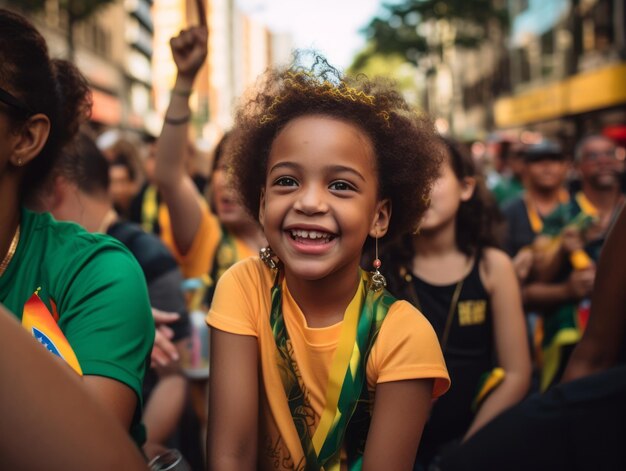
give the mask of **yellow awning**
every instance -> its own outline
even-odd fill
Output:
[[[494,110],[496,127],[501,128],[517,126],[595,110],[626,103],[626,62],[596,70],[578,74],[561,81],[530,90],[511,97],[502,98],[496,101]]]

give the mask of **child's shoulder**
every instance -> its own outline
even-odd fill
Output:
[[[274,273],[260,261],[258,257],[251,257],[240,261],[233,265],[219,278],[211,304],[210,312],[207,319],[210,325],[229,332],[245,335],[258,335],[258,320],[262,314],[268,310],[271,303],[270,293],[274,278]]]
[[[414,305],[407,301],[403,300],[397,300],[391,305],[381,328],[386,334],[391,334],[393,337],[402,336],[406,333],[430,336],[431,332],[435,335],[430,322]]]
[[[481,256],[481,262],[486,264],[497,265],[506,264],[510,262],[511,260],[508,254],[506,254],[503,250],[493,247],[487,247],[483,249]]]
[[[220,279],[224,278],[226,279],[235,280],[239,283],[244,285],[249,284],[257,285],[264,284],[270,285],[273,283],[275,272],[268,267],[260,260],[258,256],[252,256],[239,261],[233,265],[224,273]]]
[[[376,377],[375,383],[425,378],[434,379],[433,397],[437,397],[447,390],[450,383],[439,341],[431,324],[422,313],[407,301],[399,300],[392,304],[384,321],[370,356],[371,365]]]
[[[480,275],[484,285],[488,292],[490,292],[492,288],[500,282],[508,280],[509,273],[514,272],[512,261],[509,255],[499,249],[492,247],[486,247],[482,252],[480,262]]]

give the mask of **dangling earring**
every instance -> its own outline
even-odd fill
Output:
[[[379,268],[380,268],[382,264],[378,256],[378,236],[376,236],[375,243],[375,259],[373,262],[374,271],[371,274],[371,281],[370,290],[375,292],[383,289],[387,285],[385,277],[379,272]]]
[[[277,269],[278,267],[277,263],[275,259],[275,255],[272,250],[268,245],[267,247],[261,248],[259,252],[259,256],[262,261],[271,269]]]

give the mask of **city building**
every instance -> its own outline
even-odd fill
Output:
[[[569,144],[588,132],[602,132],[626,143],[626,39],[626,13],[625,0],[509,0],[511,26],[508,50],[510,61],[511,92],[498,97],[494,109],[494,128],[501,130],[514,130],[528,129],[559,138]]]
[[[456,45],[451,22],[442,21],[419,26],[429,29],[428,37],[439,45],[437,54],[421,58],[419,63],[427,110],[436,118],[439,129],[465,141],[488,139],[503,140],[517,139],[524,130],[560,139],[568,146],[581,136],[593,132],[601,132],[626,145],[626,0],[493,0],[495,6],[503,6],[508,10],[509,22],[507,29],[494,24],[486,26],[487,40],[477,47],[469,48]]]
[[[183,29],[199,22],[196,0],[117,0],[106,2],[92,15],[76,23],[70,40],[67,14],[60,0],[42,0],[43,9],[27,13],[46,38],[52,56],[69,58],[77,64],[91,85],[93,96],[92,124],[98,131],[110,128],[119,128],[137,134],[159,135],[176,72],[168,41]],[[268,66],[288,61],[292,43],[289,35],[274,33],[238,8],[236,0],[204,0],[209,30],[209,50],[206,64],[200,71],[191,100],[193,112],[192,137],[203,139],[210,148],[232,124],[235,102]],[[20,0],[0,0],[0,5],[26,13]]]
[[[195,91],[191,98],[191,104],[194,111],[193,136],[211,147],[233,123],[235,106],[244,91],[254,83],[259,75],[269,67],[288,60],[292,42],[290,35],[274,33],[239,8],[235,0],[207,0],[206,8],[209,40],[207,61],[197,80]],[[154,0],[153,15],[155,25],[153,67],[153,85],[157,114],[162,120],[169,100],[170,90],[174,83],[176,70],[169,47],[169,39],[187,26],[198,22],[195,0]]]
[[[19,10],[32,19],[46,39],[52,56],[67,58],[75,62],[89,81],[93,96],[92,122],[95,128],[117,127],[141,134],[149,131],[148,123],[154,112],[151,67],[153,26],[150,12],[152,0],[129,0],[106,2],[87,18],[81,19],[70,28],[69,15],[59,0],[45,0],[42,10],[28,13],[21,9],[25,6],[18,1],[0,0],[0,5]]]

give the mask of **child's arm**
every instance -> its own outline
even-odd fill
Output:
[[[173,57],[177,67],[177,76],[165,118],[163,128],[156,147],[156,158],[155,179],[169,211],[174,239],[179,252],[184,255],[190,249],[201,222],[202,216],[199,193],[185,169],[185,158],[188,135],[188,122],[191,117],[189,99],[197,73],[206,59],[207,49],[207,28],[199,26],[182,31],[179,36],[172,38],[170,42]]]
[[[213,328],[211,328],[211,353],[208,432],[207,439],[207,469],[214,471],[256,470],[258,431],[258,342],[256,337],[232,334]]]
[[[421,435],[430,410],[433,387],[433,379],[417,379],[414,380],[395,381],[377,384],[375,401],[372,418],[365,449],[363,464],[363,471],[388,469],[396,470],[412,470]]]
[[[494,327],[494,338],[499,366],[505,370],[505,379],[487,398],[479,410],[464,438],[465,440],[487,423],[506,409],[520,401],[526,393],[530,384],[531,364],[519,286],[511,260],[507,255],[497,249],[487,249],[484,253],[484,263],[481,267],[481,277],[485,282],[485,287],[490,294]]]

